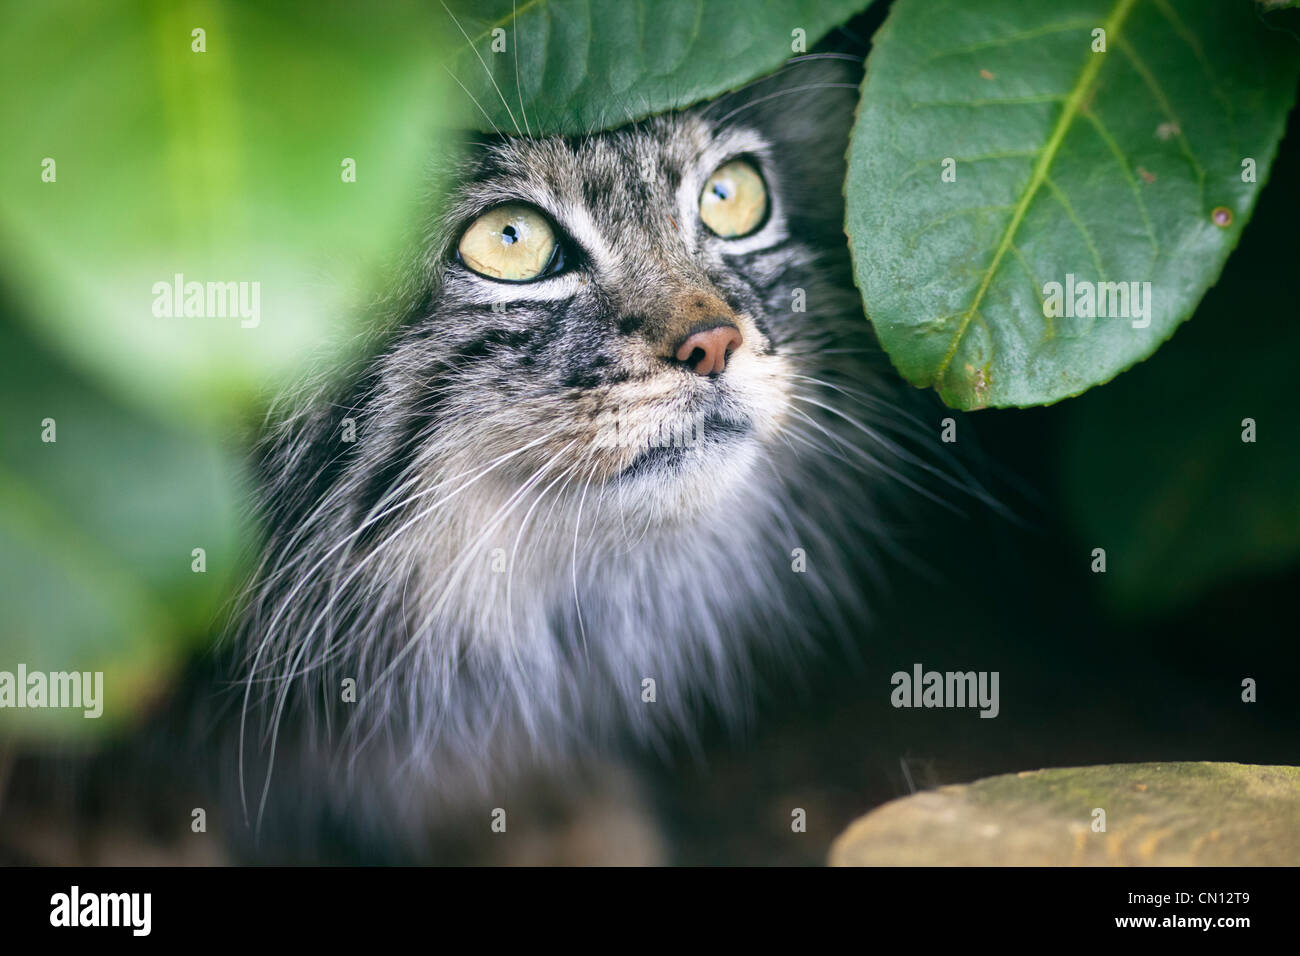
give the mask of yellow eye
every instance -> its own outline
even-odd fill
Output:
[[[705,225],[721,238],[738,238],[752,233],[763,223],[767,210],[767,190],[762,178],[752,164],[744,160],[733,160],[719,167],[706,182],[700,198],[700,216]]]
[[[557,254],[555,234],[546,219],[534,209],[516,204],[507,204],[495,208],[483,214],[468,227],[460,239],[458,250],[461,261],[473,271],[486,277],[510,281],[525,281],[534,279],[545,273]]]

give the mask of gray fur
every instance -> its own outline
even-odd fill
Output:
[[[843,155],[855,100],[853,67],[805,61],[716,103],[606,133],[563,139],[492,138],[473,147],[419,269],[417,307],[345,386],[277,406],[262,454],[265,549],[227,659],[234,703],[225,720],[239,723],[237,788],[252,826],[310,829],[309,817],[363,830],[362,839],[419,847],[441,819],[477,813],[482,826],[512,781],[580,764],[628,739],[649,746],[690,730],[706,708],[743,723],[759,658],[793,661],[808,649],[819,618],[861,613],[856,566],[873,550],[874,503],[900,453],[888,438],[891,398],[848,268],[842,225]],[[461,229],[479,213],[505,200],[531,203],[547,213],[580,250],[575,270],[537,283],[509,285],[476,277],[450,257]],[[741,317],[745,343],[718,379],[701,378],[661,360],[667,300],[684,288],[714,293]],[[773,207],[767,225],[746,240],[719,240],[701,226],[695,206],[704,178],[737,154],[755,158],[768,182]],[[634,430],[692,422],[701,440],[675,461],[606,442],[612,419]],[[357,680],[358,703],[339,702],[344,678]],[[641,700],[645,677],[657,683],[657,703]],[[356,421],[356,443],[341,441],[344,418]],[[793,550],[804,549],[807,573],[792,571]],[[791,311],[796,288],[806,295],[807,312]]]

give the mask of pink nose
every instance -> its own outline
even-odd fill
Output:
[[[738,328],[733,325],[720,325],[709,329],[695,332],[682,341],[675,351],[676,359],[691,368],[697,374],[705,376],[722,372],[725,366],[727,356],[742,344],[743,338]]]

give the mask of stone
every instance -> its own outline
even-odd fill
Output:
[[[884,804],[852,823],[831,846],[829,863],[836,866],[941,865],[1064,865],[1195,866],[1300,865],[1300,767],[1201,762],[1121,764],[1023,771],[919,793]]]

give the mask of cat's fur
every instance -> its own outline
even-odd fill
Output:
[[[236,835],[239,858],[315,859],[328,841],[358,860],[426,859],[447,824],[482,827],[530,780],[573,773],[623,743],[650,744],[689,730],[706,708],[740,721],[751,704],[755,662],[795,660],[820,625],[860,612],[860,565],[874,548],[875,504],[904,454],[885,433],[896,427],[892,393],[853,286],[842,228],[844,155],[856,97],[857,63],[807,59],[720,101],[608,132],[569,138],[488,137],[471,145],[421,264],[415,308],[346,384],[277,405],[260,455],[266,548],[214,677],[187,696],[204,762],[225,794],[221,826]],[[504,284],[475,276],[453,258],[458,235],[475,216],[504,201],[532,203],[550,217],[570,244],[570,269],[536,283]],[[768,222],[749,238],[720,240],[701,225],[697,202],[705,177],[737,155],[751,158],[768,182]],[[674,311],[693,297],[726,305],[745,338],[719,377],[703,378],[669,361]],[[694,447],[642,457],[644,442],[611,441],[611,428],[643,435],[685,424],[699,431]]]

